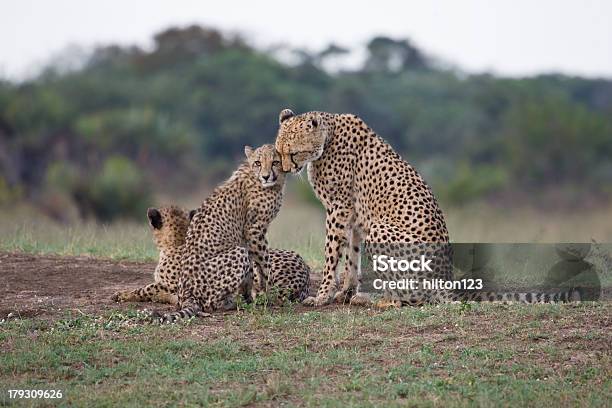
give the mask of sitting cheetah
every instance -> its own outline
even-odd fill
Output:
[[[276,148],[281,156],[283,171],[298,172],[308,164],[308,177],[315,193],[326,209],[325,267],[322,281],[316,297],[308,297],[304,303],[308,305],[324,305],[334,300],[343,302],[350,299],[352,303],[368,302],[367,296],[361,294],[360,243],[364,240],[366,249],[373,255],[372,247],[382,253],[392,254],[400,259],[421,254],[425,249],[434,260],[431,271],[412,272],[407,276],[380,276],[389,280],[401,278],[452,280],[449,237],[443,213],[429,187],[416,170],[406,162],[360,118],[351,114],[336,114],[321,112],[312,112],[296,115],[288,108],[280,112]],[[434,302],[464,300],[490,300],[491,294],[477,294],[446,290],[426,290],[421,288],[416,290],[387,290],[380,306],[418,305]],[[345,263],[343,287],[338,291],[337,267],[344,248],[348,247]],[[513,296],[515,300],[535,301],[533,296]],[[495,300],[503,300],[503,295],[497,294]]]
[[[299,299],[306,297],[308,287],[309,271],[303,260],[296,254],[286,251],[279,251],[269,254],[266,237],[267,228],[278,212],[282,202],[285,179],[285,174],[281,169],[280,158],[273,145],[264,145],[255,150],[247,146],[245,150],[246,159],[227,181],[218,186],[195,212],[187,233],[181,264],[181,270],[178,289],[178,304],[180,311],[165,315],[162,320],[167,322],[218,309],[234,308],[234,298],[240,294],[249,302],[258,291],[265,291],[271,284],[295,289],[294,298]],[[258,287],[253,291],[253,268],[257,274]],[[270,262],[279,263],[278,272],[274,270],[270,273]],[[269,283],[265,277],[270,277]]]
[[[134,301],[139,302],[152,301],[156,302],[176,304],[178,299],[176,294],[185,239],[190,221],[197,210],[187,212],[175,206],[170,207],[150,208],[147,213],[157,247],[160,252],[159,261],[154,274],[154,283],[135,290],[118,292],[113,295],[113,300],[120,302]],[[278,295],[278,301],[292,300],[302,301],[308,294],[310,269],[300,255],[292,251],[276,249],[269,249],[270,274],[267,278],[269,285]],[[260,288],[259,277],[256,273],[254,287]],[[258,288],[257,294],[262,293]]]

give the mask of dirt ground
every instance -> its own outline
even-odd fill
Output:
[[[22,317],[40,316],[44,317],[61,316],[66,310],[79,310],[85,313],[90,313],[122,307],[110,299],[111,295],[118,290],[137,287],[151,282],[155,263],[113,261],[86,257],[41,256],[19,253],[0,252],[0,273],[4,295],[0,300],[0,318],[6,318],[10,312]],[[161,304],[160,309],[165,307]]]
[[[71,257],[0,252],[0,286],[4,295],[0,299],[0,319],[6,318],[10,313],[23,318],[28,317],[57,318],[63,316],[66,311],[80,311],[84,313],[95,313],[103,311],[126,309],[129,304],[120,304],[111,300],[111,295],[119,290],[134,289],[152,282],[156,262],[117,261],[87,257]],[[142,308],[153,308],[159,311],[169,311],[174,309],[170,305],[142,303]],[[311,284],[316,288],[318,276],[311,276]]]
[[[116,261],[83,256],[79,257],[0,252],[0,282],[4,295],[0,299],[0,319],[5,319],[11,312],[14,317],[38,317],[50,319],[63,317],[66,311],[80,312],[93,314],[111,310],[124,310],[135,303],[119,304],[111,300],[111,295],[119,290],[134,289],[152,282],[152,278],[156,262]],[[161,312],[173,310],[173,306],[156,303],[136,303],[144,308],[154,309]],[[320,275],[314,274],[311,277],[311,293],[315,293],[320,279]],[[603,291],[605,299],[612,298],[612,289],[608,288]]]

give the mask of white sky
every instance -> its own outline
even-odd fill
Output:
[[[21,78],[32,73],[54,54],[70,45],[92,46],[111,43],[149,45],[153,33],[169,26],[196,23],[241,33],[253,44],[266,47],[280,42],[317,50],[332,41],[347,46],[361,46],[376,33],[398,37],[408,36],[426,51],[469,72],[490,71],[506,75],[525,75],[553,71],[579,75],[612,77],[612,0],[427,0],[417,1],[369,0],[238,1],[232,0],[202,1],[108,0],[104,1],[52,0],[3,0],[0,9],[0,77]]]

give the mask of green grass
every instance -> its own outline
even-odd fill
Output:
[[[122,260],[157,260],[158,253],[153,242],[151,233],[144,216],[142,223],[131,220],[118,221],[111,224],[101,224],[93,221],[85,222],[77,222],[67,225],[59,224],[27,207],[14,210],[7,209],[0,218],[0,250],[42,254],[70,255],[77,256],[83,255]],[[297,209],[285,206],[271,227],[268,237],[271,247],[298,251],[313,267],[321,265],[324,239],[324,217],[317,207],[298,205]],[[305,223],[296,228],[298,222]]]
[[[601,242],[612,242],[612,208],[609,204],[594,208],[557,210],[544,208],[538,209],[523,207],[513,207],[511,203],[506,203],[506,208],[493,206],[486,203],[473,203],[462,207],[451,207],[443,209],[445,214],[450,235],[453,242],[535,243],[582,242],[590,242],[594,240]]]
[[[0,325],[0,382],[5,389],[62,389],[64,394],[63,404],[86,406],[94,405],[135,406],[198,405],[239,406],[259,403],[264,405],[347,406],[405,405],[422,406],[605,406],[611,399],[611,366],[608,329],[603,324],[611,310],[607,304],[585,304],[577,307],[554,305],[523,306],[477,305],[468,310],[458,305],[380,312],[357,309],[343,309],[297,313],[292,309],[243,312],[160,327],[144,323],[137,312],[109,313],[103,316],[73,315],[54,322],[35,320],[11,320]]]
[[[79,223],[69,226],[58,225],[48,221],[38,222],[22,219],[9,224],[4,219],[0,224],[0,228],[3,233],[0,239],[0,248],[7,251],[16,251],[39,254],[74,255],[85,255],[115,259],[146,260],[152,260],[157,259],[158,252],[151,238],[151,234],[146,225],[132,222],[117,223],[109,225],[101,225],[93,222],[87,223]]]
[[[3,209],[0,218],[0,250],[44,254],[73,255],[88,255],[115,259],[148,260],[156,259],[157,255],[144,215],[142,221],[118,221],[109,225],[103,225],[93,222],[77,222],[67,225],[57,224],[32,209],[26,207],[15,209]],[[612,242],[612,220],[609,209],[557,213],[524,209],[505,210],[484,205],[476,204],[466,208],[450,208],[445,210],[451,238],[455,242],[589,242],[594,239],[600,242]],[[293,194],[288,194],[287,201],[270,228],[268,239],[272,247],[297,250],[315,269],[322,266],[324,238],[324,214],[320,207],[306,204]],[[197,205],[189,201],[189,208]]]

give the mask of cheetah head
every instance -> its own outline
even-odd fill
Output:
[[[284,185],[285,175],[281,167],[280,156],[272,144],[266,144],[254,149],[249,146],[245,146],[245,154],[247,158],[247,161],[256,178],[261,182],[264,188],[271,187],[275,185]]]
[[[328,134],[328,129],[319,112],[311,112],[302,114],[297,116],[289,109],[283,109],[279,115],[279,128],[275,145],[281,156],[283,170],[295,173],[299,172],[307,163],[314,161],[320,158],[322,154]]]
[[[167,206],[169,207],[151,208],[147,209],[147,216],[157,245],[159,250],[174,248],[184,244],[189,224],[195,210],[188,212],[176,206]]]

